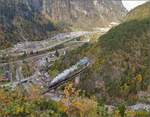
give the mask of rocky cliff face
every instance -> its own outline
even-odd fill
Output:
[[[43,0],[42,5],[42,12],[49,15],[52,19],[56,20],[63,21],[70,23],[77,26],[85,26],[83,27],[90,26],[98,26],[105,25],[113,21],[117,21],[121,19],[125,14],[126,13],[126,9],[123,6],[121,0]]]
[[[42,13],[50,16],[52,20],[61,21],[71,24],[78,27],[84,27],[93,26],[91,27],[106,25],[111,22],[114,21],[114,22],[118,21],[126,14],[126,10],[123,6],[121,0],[22,0],[27,4],[33,9]]]

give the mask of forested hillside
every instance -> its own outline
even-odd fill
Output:
[[[11,46],[16,43],[21,41],[22,42],[29,40],[29,41],[42,40],[47,39],[51,34],[52,33],[57,31],[60,32],[62,31],[63,25],[58,23],[59,22],[54,22],[44,16],[38,11],[37,11],[26,3],[26,2],[14,0],[0,0],[0,49],[3,49]]]
[[[126,100],[130,102],[135,102],[138,100],[136,95],[140,90],[146,91],[148,87],[149,83],[149,49],[148,45],[149,41],[149,19],[147,15],[146,15],[139,20],[139,17],[135,17],[134,14],[139,14],[145,7],[140,6],[134,10],[134,12],[132,15],[132,10],[130,15],[135,18],[133,20],[128,16],[128,20],[116,27],[112,29],[106,34],[100,37],[98,42],[93,44],[88,44],[76,50],[72,51],[60,60],[58,60],[52,69],[55,71],[61,71],[66,68],[73,64],[82,57],[86,56],[90,58],[92,65],[87,71],[81,75],[81,79],[82,79],[80,87],[88,92],[86,93],[95,94],[100,98],[104,98],[106,102],[112,102],[122,100]],[[142,6],[148,7],[147,3]]]
[[[138,20],[141,20],[146,18],[150,18],[150,13],[149,15],[150,8],[149,4],[150,5],[148,2],[147,4],[141,5],[137,8],[139,9],[134,9],[130,11],[127,15],[125,20],[127,21],[130,20],[136,20],[134,19]]]

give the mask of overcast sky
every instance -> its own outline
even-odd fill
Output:
[[[146,0],[122,0],[124,6],[129,10],[130,10],[146,2]]]

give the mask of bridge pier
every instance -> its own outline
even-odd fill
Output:
[[[80,74],[75,78],[74,82],[75,86],[78,86],[80,82]]]

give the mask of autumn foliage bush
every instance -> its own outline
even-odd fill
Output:
[[[58,105],[57,103],[51,100],[44,97],[40,94],[40,89],[39,91],[38,87],[32,87],[31,92],[29,95],[23,88],[20,87],[13,91],[5,91],[4,89],[0,89],[0,117],[65,117],[65,113],[60,110],[59,111]]]

